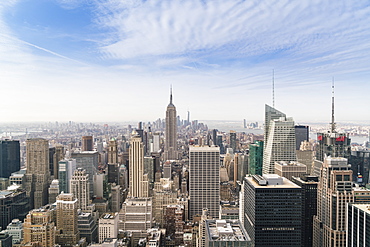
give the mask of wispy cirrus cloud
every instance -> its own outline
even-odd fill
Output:
[[[194,0],[186,1],[130,1],[126,2],[113,0],[109,1],[98,1],[97,22],[99,26],[110,31],[106,40],[107,44],[100,47],[106,59],[131,61],[145,57],[147,61],[166,60],[172,61],[175,57],[179,64],[192,62],[222,64],[220,65],[235,64],[233,59],[242,64],[280,64],[282,59],[288,67],[292,64],[312,67],[324,71],[328,64],[351,70],[355,61],[370,65],[365,54],[370,52],[369,38],[370,8],[365,2],[335,2],[324,0],[308,1],[198,1]]]

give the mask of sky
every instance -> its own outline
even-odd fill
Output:
[[[331,110],[332,80],[335,86],[335,117],[337,122],[354,122],[369,123],[370,116],[370,1],[358,1],[304,0],[300,1],[270,0],[241,1],[231,0],[190,0],[184,1],[172,0],[0,0],[0,87],[1,93],[0,122],[62,121],[91,122],[147,121],[164,118],[171,85],[173,89],[173,102],[181,118],[185,118],[188,110],[192,119],[205,120],[233,120],[262,121],[264,117],[264,105],[269,104],[290,116],[298,123],[313,122],[330,122]]]

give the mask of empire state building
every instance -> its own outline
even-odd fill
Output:
[[[177,119],[176,108],[172,102],[172,89],[171,87],[170,98],[170,102],[168,106],[167,105],[166,115],[166,119],[165,140],[165,146],[164,159],[169,160],[174,160],[178,159],[177,148]]]

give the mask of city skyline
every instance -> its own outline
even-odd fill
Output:
[[[367,92],[370,88],[369,54],[370,20],[370,8],[366,2],[331,2],[322,0],[293,2],[287,1],[268,2],[234,1],[189,1],[185,3],[160,1],[80,1],[62,0],[48,1],[8,0],[0,3],[0,77],[2,93],[1,122],[69,121],[84,122],[148,121],[165,117],[165,108],[168,103],[168,91],[171,84],[178,115],[184,120],[189,109],[191,119],[208,120],[238,120],[259,121],[263,119],[264,103],[273,106],[272,93],[272,74],[274,69],[275,99],[275,108],[284,112],[298,122],[329,122],[331,111],[331,85],[333,76],[335,83],[335,117],[337,122],[364,122],[370,120],[370,115],[364,113],[370,102]]]

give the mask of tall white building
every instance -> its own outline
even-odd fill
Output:
[[[203,209],[207,208],[211,218],[218,218],[219,214],[220,188],[220,149],[216,146],[190,146],[189,149],[190,155],[189,166],[190,170],[189,174],[190,178],[189,192],[190,198],[190,219],[193,219],[193,215],[201,215]]]
[[[152,227],[152,198],[141,198],[127,198],[125,202],[123,203],[122,208],[119,214],[120,221],[119,225],[119,229],[126,231],[130,231],[132,234],[132,241],[133,245],[131,245],[135,247],[140,238],[145,238],[147,235],[147,229]]]
[[[19,244],[22,242],[23,238],[23,226],[22,222],[18,219],[13,219],[11,223],[7,226],[6,230],[12,237],[12,241],[13,245],[17,243]]]
[[[135,131],[133,131],[132,136],[130,141],[129,156],[129,184],[130,182],[129,191],[129,196],[134,197],[148,197],[148,181],[144,180],[144,153],[143,144],[140,135]]]
[[[119,218],[118,213],[105,213],[107,214],[103,214],[99,220],[99,243],[101,243],[107,238],[117,238],[118,232],[118,224]]]
[[[281,117],[278,119],[274,119],[270,121],[268,129],[268,136],[264,146],[263,164],[263,168],[262,170],[263,174],[275,174],[275,162],[280,161],[286,161],[288,162],[297,160],[295,151],[296,147],[294,122],[292,118]]]
[[[89,174],[87,174],[85,170],[81,168],[77,168],[74,172],[74,174],[71,179],[70,182],[70,190],[76,199],[78,199],[77,203],[78,209],[84,210],[88,210],[89,200]]]
[[[170,98],[170,102],[168,106],[167,105],[166,115],[166,119],[165,140],[165,149],[164,158],[167,160],[171,160],[178,159],[177,148],[177,117],[176,108],[173,103],[172,100],[172,87],[171,89]]]

